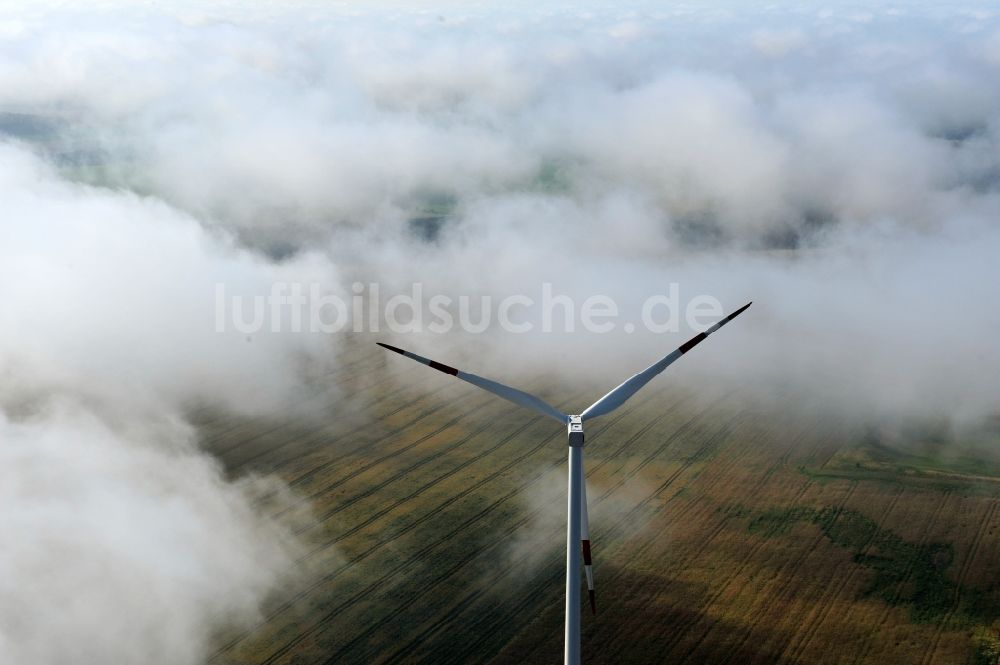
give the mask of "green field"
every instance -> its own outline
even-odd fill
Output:
[[[627,406],[590,426],[586,451],[599,614],[583,614],[583,654],[587,663],[997,663],[1000,604],[996,487],[990,462],[921,441],[903,453],[908,433],[885,434],[810,411],[757,404],[733,387],[695,395],[676,389],[666,375],[649,386]],[[231,474],[276,473],[292,485],[296,504],[262,498],[262,506],[295,521],[303,546],[298,574],[272,598],[254,628],[219,635],[213,663],[546,663],[561,662],[564,576],[565,442],[559,426],[464,384],[383,352],[368,341],[353,340],[340,367],[302,400],[295,415],[280,423],[197,412],[205,446],[219,456]],[[566,395],[541,380],[523,385],[560,404],[585,404],[601,393],[599,388]]]

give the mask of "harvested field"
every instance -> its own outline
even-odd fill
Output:
[[[834,419],[754,405],[730,387],[696,397],[676,389],[665,375],[625,407],[591,425],[586,451],[599,615],[583,614],[583,654],[589,663],[994,663],[1000,594],[996,587],[999,525],[995,479],[939,469],[913,474],[854,452],[865,434]],[[365,341],[301,406],[304,414],[283,422],[257,422],[198,414],[205,445],[234,473],[276,472],[292,486],[310,516],[301,519],[301,574],[273,599],[253,630],[220,635],[213,663],[552,663],[562,659],[565,454],[563,433],[557,425],[454,380],[401,363]],[[563,395],[566,403],[585,404],[592,392]]]

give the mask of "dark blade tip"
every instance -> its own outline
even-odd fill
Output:
[[[596,615],[596,605],[595,590],[588,590],[590,605],[592,610],[592,614]]]
[[[724,322],[728,322],[732,320],[752,305],[752,300],[742,307],[727,316]]]
[[[405,352],[401,349],[381,342],[377,342],[377,345],[399,354],[405,354]]]

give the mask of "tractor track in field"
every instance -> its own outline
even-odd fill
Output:
[[[639,439],[644,436],[666,416],[668,412],[664,411],[623,442],[612,455],[602,459],[589,470],[592,472],[597,471],[610,462]],[[523,615],[524,609],[534,604],[538,599],[551,591],[551,584],[542,584],[537,586],[524,599],[506,613],[501,621],[506,622]],[[437,621],[434,626],[422,633],[420,638],[413,640],[411,644],[421,641],[432,635],[450,622],[461,608],[456,606],[446,615]],[[679,428],[677,435],[672,437],[658,448],[657,452],[662,453],[670,443],[680,435],[680,429],[684,428],[705,414],[703,409]],[[594,505],[600,504],[625,483],[619,483],[595,498]],[[472,603],[483,596],[485,592],[474,592],[469,594],[461,602],[462,607]],[[503,567],[498,576],[507,575],[522,563],[521,558]],[[483,641],[480,639],[470,644],[466,651],[473,650]],[[645,465],[641,465],[633,471],[633,477]],[[403,650],[397,652],[388,660],[392,660]],[[689,467],[692,461],[693,455],[685,468]],[[556,575],[564,575],[564,571]],[[480,634],[487,634],[484,630]]]
[[[439,407],[427,411],[380,435],[375,439],[364,443],[327,460],[292,480],[288,481],[289,486],[297,488],[303,485],[309,480],[316,475],[315,470],[321,467],[327,469],[367,449],[375,448],[384,443],[392,440],[400,434],[436,413],[444,407]],[[297,500],[275,515],[279,517],[304,503],[310,502],[347,477],[343,476],[328,481],[321,487],[309,493],[298,491]],[[398,454],[414,447],[410,445],[404,450],[395,450],[390,455]],[[457,402],[462,402],[473,397],[467,395],[459,398]],[[486,406],[489,400],[484,400],[477,409]],[[332,445],[343,437],[339,437],[327,445]],[[455,406],[456,402],[452,402],[448,406]],[[369,464],[365,468],[371,468]],[[350,471],[347,476],[351,475]]]
[[[682,558],[673,568],[683,568],[686,563],[697,559],[723,530],[729,521],[723,517],[701,541],[699,547]],[[764,486],[775,472],[786,465],[793,449],[789,446],[785,453],[776,460],[761,477],[751,491],[752,494]],[[694,515],[702,515],[710,510],[715,511],[708,503],[692,501],[672,518],[675,522],[682,518],[687,517],[690,512],[698,508]],[[638,607],[644,609],[661,597],[671,585],[672,579],[665,579],[662,587],[657,590],[655,594],[647,597]],[[655,543],[655,539],[650,539],[632,553],[632,558],[638,558],[645,554]],[[735,467],[744,458],[734,455],[724,468],[716,470],[716,476],[720,475]],[[667,508],[665,504],[656,510],[654,514],[658,514]],[[617,577],[613,577],[609,581],[614,588]],[[615,607],[624,600],[611,603],[610,607]],[[595,640],[601,635],[594,635]]]
[[[409,500],[414,498],[460,471],[467,468],[487,455],[498,450],[516,438],[519,434],[543,421],[541,416],[535,416],[511,433],[502,437],[499,442],[488,448],[483,449],[476,457],[469,459],[450,471],[435,477],[390,506],[370,516],[344,533],[340,534],[318,546],[302,559],[307,559],[347,538]],[[488,420],[484,425],[449,446],[447,452],[466,444],[471,440],[487,431],[492,424]],[[417,463],[380,484],[379,489],[386,487],[393,481],[406,476],[413,470],[432,460],[428,458],[422,458]],[[436,453],[431,457],[435,459],[441,455]],[[375,493],[366,491],[365,496]],[[330,511],[331,515],[340,511]],[[351,504],[356,501],[352,497]],[[325,515],[323,521],[329,518]]]
[[[684,557],[677,567],[682,567],[685,563],[698,557],[705,551],[727,524],[727,519],[722,518],[706,537],[702,538],[698,548]],[[764,486],[775,472],[786,465],[793,450],[789,447],[768,469],[758,481],[753,491],[757,491],[760,487]],[[706,503],[690,502],[687,508],[675,515],[675,519],[685,517],[697,507],[701,509],[694,514],[699,515],[709,512],[710,506]],[[664,580],[664,585],[652,596],[647,598],[641,606],[644,608],[661,596],[671,584],[671,580]],[[641,556],[653,545],[654,541],[650,540],[635,551],[634,556]],[[734,457],[727,468],[733,468],[741,458]],[[612,578],[612,583],[617,578]]]
[[[306,557],[311,557],[320,551],[327,549],[369,526],[382,517],[440,483],[448,479],[481,459],[477,457],[468,460],[453,469],[423,485],[357,524],[333,539],[324,543],[309,553]],[[520,427],[514,432],[500,439],[500,441],[489,448],[483,450],[482,456],[489,455],[509,443],[526,430],[539,421],[535,420]]]
[[[398,370],[386,371],[386,375],[376,382],[366,386],[363,390],[372,390],[388,382],[396,382],[400,384],[397,388],[369,403],[367,408],[372,409],[414,389],[405,380],[408,376],[419,374],[420,365],[412,365]],[[324,428],[320,428],[305,437],[291,437],[285,442],[269,448],[230,466],[231,473],[265,456],[271,456],[289,446],[301,447],[324,439],[328,436]],[[454,388],[455,383],[446,382],[438,388],[426,391],[390,411],[380,414],[381,419],[391,416],[409,407]],[[234,445],[223,451],[212,451],[216,456],[223,458],[244,445],[286,429],[294,428],[294,422],[284,422],[264,432],[256,432],[254,436],[247,439],[241,439]],[[307,403],[317,404],[342,387],[338,384],[328,386],[318,394],[312,394],[305,399]],[[369,422],[333,436],[334,443],[372,427]],[[366,364],[378,356],[381,351],[376,351],[361,359],[350,363],[347,367],[352,368]],[[206,443],[218,442],[221,437],[240,427],[255,427],[240,424],[222,434],[213,435]],[[365,449],[366,444],[348,451],[347,456]],[[335,374],[342,375],[346,373],[342,367],[323,376]],[[345,457],[341,454],[333,463],[338,462]],[[347,374],[345,379],[350,381],[354,375]],[[280,466],[279,462],[272,465],[272,470]],[[443,400],[439,406],[445,406],[449,403]],[[322,468],[314,468],[309,471],[320,471]],[[297,478],[292,484],[298,483]]]
[[[652,462],[661,457],[663,453],[671,443],[686,434],[689,428],[716,404],[722,402],[731,395],[731,391],[717,399],[713,404],[704,407],[694,416],[686,421],[671,434],[657,449],[650,453],[637,465],[604,491],[602,496],[606,497],[623,486],[637,475]],[[676,470],[672,476],[665,483],[670,484],[680,474],[696,462],[701,460],[708,451],[711,443],[714,443],[714,438],[712,438],[694,453],[686,458],[684,464]],[[644,435],[660,422],[658,418],[656,422],[650,423],[641,431],[640,435]]]
[[[891,602],[886,602],[881,616],[869,631],[854,661],[855,665],[862,662],[871,649],[874,637],[884,624],[892,610],[896,605],[904,587],[912,574],[916,559],[916,555],[907,565],[903,578],[899,584]],[[931,518],[925,523],[918,546],[918,552],[926,546],[932,528],[943,510],[944,506],[952,495],[950,491],[941,492],[942,497],[935,509]]]
[[[384,462],[410,450],[444,431],[453,427],[473,413],[501,405],[493,398],[473,392],[461,397],[456,401],[477,400],[481,403],[471,409],[466,409],[430,434],[424,435],[409,444],[396,448],[380,457],[345,475],[329,480],[317,490],[303,497],[307,500],[313,500],[325,494],[360,474],[378,466]],[[362,447],[369,447],[378,445],[392,439],[422,421],[427,416],[420,416],[411,420]],[[449,451],[460,445],[466,440],[485,431],[493,423],[486,419],[483,425],[450,447]],[[328,466],[341,460],[360,449],[356,450],[324,463]],[[539,416],[531,415],[528,425],[542,421]],[[421,466],[424,461],[417,461],[411,469]],[[450,402],[449,406],[455,407],[458,402]],[[433,454],[430,458],[437,458],[441,454]]]
[[[375,552],[380,547],[393,541],[429,519],[441,510],[463,498],[543,447],[555,435],[551,435],[536,446],[518,457],[512,462],[455,495],[388,538],[383,539],[355,556],[352,560],[347,562],[286,601],[269,613],[259,625],[229,642],[216,652],[215,656],[221,655],[258,628],[275,619],[304,597],[321,586],[337,578],[341,574]],[[309,553],[306,557],[311,557],[341,541],[347,534],[342,535],[324,543]],[[530,427],[536,420],[524,425],[525,428]],[[480,456],[471,461],[479,461]]]
[[[538,444],[479,481],[444,502],[417,520],[396,532],[392,536],[373,545],[292,598],[288,600],[268,616],[268,621],[289,608],[310,592],[336,578],[346,570],[351,568],[386,544],[393,541],[440,512],[444,508],[453,504],[509,470],[548,445],[558,435],[554,434],[545,438]],[[545,466],[527,482],[500,497],[444,535],[426,545],[360,592],[356,593],[327,613],[317,622],[316,627],[320,632],[330,619],[351,606],[361,598],[380,588],[387,581],[396,577],[399,571],[411,565],[439,545],[450,540],[458,533],[463,531],[529,486],[539,481],[548,470],[565,461],[561,458],[552,464]],[[263,662],[272,663],[293,648],[306,637],[307,633],[301,633],[274,653]],[[622,418],[622,414],[602,427],[600,431],[604,431]],[[231,648],[239,639],[227,644],[220,652]],[[502,537],[486,547],[490,548],[504,541]],[[530,518],[530,513],[518,525]]]
[[[623,525],[629,523],[629,517],[639,511],[645,509],[650,501],[657,498],[692,466],[696,462],[704,458],[705,453],[716,444],[718,440],[728,436],[736,426],[738,416],[724,426],[710,435],[708,440],[700,448],[685,459],[685,464],[670,474],[666,480],[632,509],[613,527],[609,531],[599,534],[602,542],[613,543],[619,531],[624,531]],[[549,573],[547,579],[551,583],[539,588],[550,588],[557,578],[564,576],[564,571],[554,570]],[[598,496],[598,500],[604,500],[624,483],[620,483]],[[531,602],[523,603],[509,613],[509,617],[516,617],[523,607],[529,607]],[[653,455],[657,456],[663,452],[669,442],[665,442]],[[680,429],[691,424],[692,420],[679,427],[674,437],[683,435]],[[665,509],[666,504],[656,507],[652,514],[658,514]],[[614,583],[616,578],[611,578],[605,583],[611,588],[616,588]],[[694,418],[697,419],[712,407],[708,406]],[[723,401],[728,394],[715,401]],[[619,548],[625,545],[619,543]],[[534,648],[540,648],[541,643]],[[648,547],[648,542],[643,548]]]
[[[423,632],[420,639],[425,639],[439,630],[439,626],[444,626],[451,620],[455,612],[474,604],[476,600],[480,598],[482,594],[470,594],[470,596],[462,600],[457,607],[450,612],[448,616],[441,619],[428,629]],[[709,442],[699,450],[689,457],[683,469],[676,471],[654,494],[647,498],[645,502],[661,493],[687,468],[694,462],[703,457],[705,452],[714,442]],[[628,449],[636,439],[646,433],[656,423],[649,423],[636,434],[631,436],[627,441],[619,446],[615,453],[600,461],[595,470],[617,458],[623,451]],[[343,646],[334,653],[329,662],[335,662],[339,655],[350,651],[352,645],[356,644],[379,628],[375,627],[364,634],[356,637],[349,643]],[[454,574],[459,569],[477,556],[481,555],[483,551],[481,550],[471,557],[467,557],[469,561],[464,560],[443,575],[439,576],[431,585],[435,585]],[[726,431],[715,432],[714,438],[727,435],[732,428],[725,428]],[[653,458],[662,453],[668,443],[663,445],[653,454]],[[565,460],[559,459],[551,466],[556,467]],[[611,492],[602,493],[602,499],[608,497]],[[524,487],[516,489],[515,494],[523,491]],[[384,619],[381,625],[385,625],[391,618]],[[614,489],[618,488],[625,483],[618,483]],[[393,616],[398,615],[401,610],[397,610]],[[532,480],[530,484],[537,482],[537,478]],[[495,543],[486,549],[493,549]],[[765,482],[766,478],[762,478],[760,482]],[[772,469],[766,476],[770,476]],[[393,660],[395,655],[388,659]],[[625,413],[621,417],[629,415]],[[663,416],[657,416],[656,420]],[[534,601],[528,601],[529,605]]]
[[[337,579],[340,575],[354,567],[386,545],[425,522],[442,510],[455,503],[541,449],[557,436],[555,434],[544,439],[541,443],[499,470],[450,498],[432,510],[386,538],[375,543],[325,575],[276,608],[257,626],[224,646],[216,655],[233,648],[236,644],[261,626],[274,620],[316,589]],[[320,629],[332,618],[349,607],[360,598],[378,589],[388,580],[396,577],[399,571],[413,564],[415,560],[451,538],[460,530],[472,524],[494,508],[507,500],[513,493],[507,493],[444,536],[426,545],[404,561],[394,567],[360,592],[354,594],[315,623],[314,630]],[[270,656],[263,662],[272,663],[293,648],[306,637],[307,633],[300,633]],[[331,541],[326,547],[333,546]],[[315,550],[312,555],[321,550]]]
[[[938,622],[931,645],[922,661],[923,665],[929,664],[937,650],[943,633],[960,605],[963,585],[973,561],[978,554],[987,526],[993,518],[997,506],[997,502],[991,502],[985,513],[975,537],[956,580],[956,590],[949,610],[945,617]]]
[[[447,574],[439,576],[426,588],[425,592],[449,577],[475,558],[508,540],[507,536],[503,535],[493,541],[490,545],[463,559],[460,564],[452,567]],[[350,645],[356,643],[386,624],[390,620],[406,609],[405,606],[397,609],[389,617],[385,617],[377,624],[369,627],[364,633],[353,638],[351,642],[341,647],[331,658],[331,662],[341,653],[350,649]],[[511,528],[507,530],[509,532],[528,522],[542,511],[535,510],[527,513]],[[628,411],[619,415],[598,430],[598,435],[602,433],[627,416]],[[543,477],[544,473],[534,478],[528,483],[523,484],[514,490],[515,495],[520,493]],[[565,463],[565,459],[561,457],[546,467],[546,471]],[[621,446],[627,446],[645,431],[645,430],[629,437],[628,441]],[[654,416],[653,421],[661,419],[667,412]],[[486,592],[482,590],[473,594],[477,598]],[[475,601],[475,597],[469,601]],[[512,566],[507,566],[508,570]]]
[[[328,437],[328,427],[318,427],[298,437],[297,422],[291,421],[274,427],[263,432],[259,432],[224,451],[216,454],[227,460],[229,469],[234,473],[257,462],[263,458],[270,458],[270,469],[279,469],[285,461],[280,455],[288,453],[293,456],[296,449],[305,448]],[[239,451],[250,449],[253,445],[282,432],[290,432],[281,442],[250,454],[237,460],[232,457]],[[384,395],[373,403],[374,407],[393,400],[406,393],[409,389],[403,385]],[[414,397],[385,412],[385,417],[390,417],[420,402],[421,397]],[[360,424],[344,432],[337,433],[334,437],[335,442],[371,428],[369,424]],[[443,387],[435,392],[442,392],[448,388]]]
[[[471,397],[464,394],[453,401],[443,400],[435,407],[383,433],[375,440],[367,441],[292,477],[285,477],[288,484],[294,488],[311,480],[313,476],[340,462],[388,439],[396,434],[447,407]],[[361,424],[344,433],[331,436],[323,427],[301,437],[294,436],[281,443],[239,463],[238,467],[243,467],[264,456],[273,456],[291,446],[303,448],[324,440],[325,447],[330,448],[354,435],[371,429],[371,424]],[[448,392],[454,386],[442,386],[431,393],[417,396],[386,413],[382,418],[389,418],[417,405],[429,397]],[[280,468],[281,462],[272,465],[272,469]],[[407,388],[400,388],[401,393]]]
[[[432,453],[421,457],[415,463],[400,470],[379,482],[341,502],[317,517],[316,521],[296,533],[296,535],[323,525],[329,519],[360,501],[372,495],[415,470],[449,453],[485,431],[494,423],[485,418],[484,423],[466,436],[460,438],[454,443],[444,446]],[[329,493],[361,475],[433,439],[442,433],[452,428],[469,416],[495,405],[489,401],[484,402],[461,413],[434,430],[417,438],[411,443],[393,450],[360,466],[306,497],[311,501]],[[522,428],[538,422],[540,418],[536,417],[528,421]]]
[[[322,399],[328,397],[340,387],[334,378],[334,383],[330,383],[329,378],[343,376],[352,368],[357,365],[366,362],[376,354],[373,354],[362,361],[356,361],[344,366],[339,367],[316,378],[317,382],[322,379],[327,379],[318,393],[311,392],[304,398],[307,403],[318,402]],[[235,425],[215,434],[205,441],[209,443],[216,441],[241,428],[251,428],[254,424],[247,424],[245,418],[238,418]],[[201,429],[212,429],[214,425],[228,418],[234,418],[231,414],[224,412],[218,416],[208,421],[201,420],[196,414],[192,416],[197,427]],[[382,380],[368,387],[375,388],[391,378],[387,376]],[[209,408],[202,408],[201,411],[207,411]],[[239,441],[233,448],[240,446]]]
[[[318,518],[319,523],[324,522],[345,509],[385,488],[394,482],[409,475],[413,471],[460,447],[489,429],[490,422],[465,437],[432,455],[422,458],[415,464],[341,503]],[[388,513],[466,468],[478,461],[480,457],[472,457],[445,473],[422,485],[408,494],[368,517],[327,543],[317,549],[324,549],[354,534]],[[498,450],[525,431],[541,421],[541,415],[520,426],[512,432],[503,436],[498,442],[487,448],[483,448],[481,457]],[[308,556],[313,556],[311,551]]]
[[[717,626],[719,622],[719,617],[712,620],[710,619],[709,624],[692,646],[688,650],[686,656],[679,661],[680,665],[689,661],[692,656]],[[834,520],[839,519],[843,512],[844,507],[858,486],[857,481],[852,481],[838,504]],[[745,559],[739,570],[718,592],[709,604],[705,605],[704,609],[708,609],[714,605],[730,585],[732,581],[737,579],[750,559]],[[808,552],[812,551],[824,537],[821,532],[812,542],[809,548],[798,553],[795,562],[797,566]],[[779,596],[789,582],[787,579],[778,591]],[[746,587],[745,583],[739,589],[737,596]],[[787,565],[786,561],[778,570],[784,570]],[[697,617],[703,613],[700,612],[693,616]],[[741,646],[745,642],[745,638],[740,642]]]
[[[332,446],[339,442],[359,433],[368,430],[371,426],[359,425],[349,430],[335,435],[331,438],[328,427],[320,427],[308,432],[298,431],[294,423],[287,423],[256,435],[242,444],[234,447],[221,455],[228,462],[227,466],[234,475],[244,468],[251,467],[262,458],[269,457],[274,458],[267,470],[275,473],[288,461],[280,459],[279,455],[288,454],[292,456],[297,448],[307,448],[318,442],[326,441],[326,446]],[[238,460],[231,459],[236,450],[246,450],[255,443],[259,443],[283,431],[289,432],[281,442],[254,452],[250,455]],[[420,402],[422,398],[415,398],[387,412],[385,417],[391,417]],[[379,443],[383,440],[380,438],[355,447],[341,456],[339,460],[364,451],[366,446]],[[255,468],[258,472],[262,470],[259,466]]]
[[[385,364],[374,360],[380,355],[385,356],[385,352],[377,348],[366,356],[340,366],[315,378],[313,383],[332,377],[341,377],[333,382],[324,381],[325,386],[318,387],[318,392],[309,391],[309,387],[301,389],[309,394],[303,398],[306,404],[317,404],[342,388],[341,383],[357,380],[352,371],[369,363],[376,366],[366,374],[374,373],[384,368]],[[404,379],[419,373],[419,366],[413,365],[390,371],[386,370],[385,375],[379,380],[366,386],[362,390],[372,390],[388,382],[395,381],[400,384],[396,389],[367,403],[367,408],[371,409],[413,388]],[[258,432],[248,439],[240,439],[232,446],[225,450],[212,450],[213,454],[222,457],[245,444],[281,430],[293,427],[293,423],[285,422],[263,433]],[[220,432],[216,432],[203,442],[209,444],[218,443],[234,431],[242,428],[252,430],[257,425],[245,423],[245,419],[240,418],[235,425]],[[196,426],[200,429],[211,429],[213,424],[232,416],[226,413],[207,421],[201,420],[197,411],[210,412],[211,407],[200,407],[193,415]],[[446,390],[450,385],[445,385],[429,393],[425,392],[400,407],[381,415],[391,415],[422,400]],[[274,452],[297,440],[292,438],[289,442],[263,452],[247,460],[241,461],[236,467],[243,466],[257,458]],[[366,424],[355,428],[346,433],[337,435],[339,439],[371,427]],[[353,391],[352,396],[357,398],[361,391]],[[294,402],[301,407],[302,402]]]
[[[755,557],[766,539],[760,537],[747,551],[731,575],[723,581],[715,592],[699,604],[698,608],[690,613],[690,618],[685,620],[675,629],[673,637],[669,639],[663,650],[664,654],[671,652],[676,648],[683,637],[704,614],[706,610],[714,605],[719,600],[735,579],[739,577],[747,566]],[[798,502],[805,493],[812,485],[812,479],[807,479],[798,490],[790,502],[791,506]],[[717,623],[713,621],[709,625],[706,631],[711,629]],[[695,647],[691,647],[688,651],[689,654]],[[701,642],[699,638],[696,644]]]
[[[785,649],[777,653],[777,657],[774,662],[779,662],[789,649],[788,658],[789,662],[797,662],[808,647],[810,643],[832,609],[833,603],[857,576],[862,567],[855,565],[851,565],[839,586],[830,586],[817,602],[800,637],[796,640],[787,644]],[[898,503],[899,498],[905,493],[904,487],[899,487],[887,506],[880,516],[877,524],[878,530],[885,529],[885,523]],[[861,549],[862,554],[866,551],[878,532],[876,530]]]
[[[684,630],[693,625],[697,618],[708,608],[715,604],[720,596],[738,576],[746,566],[748,562],[754,559],[758,550],[763,546],[763,539],[760,539],[751,549],[747,556],[740,562],[740,566],[719,588],[717,592],[698,608],[684,626]],[[768,470],[755,487],[753,491],[759,491],[779,469],[784,468],[796,447],[788,446],[786,452]],[[807,479],[788,504],[795,505],[813,484],[811,479]],[[669,645],[672,650],[685,631],[680,630],[676,632],[677,638]],[[706,541],[699,550],[699,554],[707,548],[710,542]],[[815,446],[810,452],[810,456],[815,455],[820,446]],[[844,500],[845,502],[853,491],[852,486]],[[715,621],[706,629],[709,631],[714,627]],[[714,531],[713,538],[718,533],[721,529]],[[722,521],[720,526],[724,526],[726,521]]]
[[[619,549],[627,544],[621,540],[616,540],[616,537],[625,537],[623,524],[629,523],[629,518],[647,508],[650,501],[655,500],[691,467],[700,457],[696,451],[685,465],[673,472],[667,480],[635,506],[613,527],[609,531],[600,534],[600,540],[608,544],[617,543]],[[551,564],[552,571],[548,572],[546,585],[539,585],[534,597],[524,601],[508,612],[507,619],[520,616],[546,593],[553,593],[559,580],[564,579],[566,572],[562,569],[555,569],[555,564]],[[730,434],[731,428],[724,427],[712,435],[705,445],[710,446]],[[600,582],[606,588],[617,589],[614,576]],[[599,501],[605,500],[612,495],[613,491],[607,491],[600,495]],[[534,645],[530,653],[534,653],[546,643],[542,642]],[[655,508],[652,514],[658,514],[663,506]],[[605,606],[615,606],[613,602]]]
[[[637,432],[631,435],[616,448],[611,454],[597,459],[598,460],[590,469],[590,474],[613,462],[639,438],[645,434],[651,426],[658,422],[666,415],[666,411],[655,417],[651,422],[644,426]],[[422,641],[435,632],[438,626],[446,624],[451,619],[450,615],[436,621],[434,625],[423,631],[419,637],[410,642],[410,646]],[[407,648],[402,648],[389,658],[390,662],[397,655],[405,652]],[[478,593],[475,597],[465,599],[461,602],[471,602],[479,597]],[[603,497],[595,497],[595,503],[599,503]],[[508,565],[508,570],[512,567]]]
[[[796,590],[793,584],[795,577],[794,573],[799,570],[802,564],[810,554],[814,552],[825,540],[825,536],[820,529],[818,534],[814,537],[807,548],[800,548],[791,558],[787,559],[779,566],[777,575],[780,581],[776,592],[767,594],[768,600],[772,603],[790,602]],[[756,613],[749,626],[744,629],[741,637],[735,648],[740,649],[744,646],[763,617],[764,610]],[[859,482],[854,481],[849,486],[847,493],[842,500],[838,508],[834,521],[840,518],[845,506],[850,500],[858,486]],[[781,627],[776,625],[776,629]]]
[[[370,443],[362,447],[368,447],[372,445],[376,445],[387,439],[399,434],[406,429],[414,425],[428,415],[430,415],[430,411],[410,421],[390,432],[385,436],[378,440]],[[237,643],[246,637],[250,633],[260,627],[259,624],[258,626],[227,642],[227,644],[216,651],[212,658],[220,656],[227,650],[233,647]],[[310,552],[307,556],[312,556],[319,550],[325,549],[342,540],[350,534],[342,534],[330,542],[329,541],[316,550]],[[427,484],[414,493],[410,495],[411,498],[444,479],[453,474],[449,473]],[[415,403],[428,399],[428,394],[424,394],[407,404],[401,406],[389,414],[395,413],[402,410]],[[458,443],[458,445],[475,436],[485,430],[488,425],[487,424]],[[534,418],[516,431],[519,432],[529,427],[533,424],[539,421],[539,418]],[[389,542],[409,530],[410,527],[408,527],[402,531],[398,532],[394,538],[381,542],[380,545]],[[350,533],[354,533],[356,532],[374,520],[366,520],[365,524],[351,529]],[[461,465],[459,468],[465,468],[470,464],[480,459],[477,457]],[[338,461],[357,451],[351,451],[332,461],[334,462]],[[438,511],[433,511],[419,520],[417,523],[422,522],[427,518],[428,518]],[[495,473],[484,479],[484,482],[495,478],[500,473]],[[467,491],[462,493],[457,497],[453,497],[454,500],[466,496],[469,492]],[[505,437],[504,441],[509,441],[513,439],[515,435],[510,435],[509,437]],[[489,449],[489,453],[499,448],[501,446],[495,446]],[[440,507],[442,508],[446,505],[450,505],[453,501],[450,500]],[[261,625],[275,616],[276,615],[270,615],[268,619],[261,623]],[[373,552],[367,551],[362,554],[366,556]],[[477,394],[475,393],[470,393],[470,399]],[[338,437],[339,439],[349,435],[349,433]],[[353,431],[357,431],[365,428],[362,426]],[[446,387],[434,392],[436,393],[448,388]],[[519,461],[525,457],[521,456],[515,461]],[[478,483],[474,488],[478,487],[483,483]],[[297,597],[291,601],[292,603],[299,598]],[[488,398],[484,404],[488,404]],[[500,471],[506,470],[506,467]],[[382,511],[383,514],[388,511]],[[416,525],[415,522],[411,527]],[[447,427],[441,429],[447,429]]]
[[[546,419],[532,414],[508,434],[491,434],[491,398],[458,392],[455,381],[396,405],[395,400],[414,395],[413,387],[396,383],[401,372],[347,375],[376,365],[378,352],[331,372],[338,383],[297,403],[310,414],[346,386],[358,386],[355,416],[307,423],[213,419],[213,410],[196,412],[198,430],[222,427],[204,442],[218,444],[227,470],[279,469],[296,491],[294,503],[268,509],[277,516],[309,503],[316,517],[296,528],[309,549],[298,552],[314,571],[277,597],[254,628],[229,635],[208,662],[262,662],[387,663],[538,662],[553,655],[558,635],[540,627],[553,625],[562,586],[564,553],[558,561],[529,548],[506,549],[512,533],[535,523],[546,512],[525,501],[567,461],[547,451],[562,436],[539,436],[540,444],[524,450]],[[650,632],[650,654],[680,665],[725,661],[742,653],[753,663],[795,662],[826,649],[831,633],[854,622],[857,640],[840,658],[856,663],[893,657],[888,637],[895,634],[900,599],[919,578],[917,554],[893,569],[898,586],[869,597],[856,592],[871,569],[836,558],[836,568],[811,568],[827,561],[819,551],[824,534],[774,548],[733,531],[767,500],[747,501],[772,484],[781,504],[828,498],[834,523],[844,525],[849,506],[877,506],[876,527],[856,552],[870,553],[879,533],[917,514],[930,520],[907,531],[908,545],[927,555],[944,514],[960,516],[963,545],[979,526],[956,572],[956,587],[937,599],[936,624],[920,630],[931,639],[911,647],[913,661],[928,665],[960,648],[950,625],[964,619],[973,592],[963,586],[994,542],[987,532],[998,516],[997,503],[971,512],[952,489],[918,499],[920,509],[908,508],[901,485],[866,494],[848,477],[818,494],[820,484],[799,461],[821,470],[838,451],[833,434],[792,445],[805,426],[793,413],[774,424],[751,407],[733,408],[734,416],[708,422],[704,415],[726,398],[716,399],[680,425],[665,442],[648,441],[669,414],[645,410],[653,397],[638,400],[594,434],[623,428],[607,455],[586,456],[590,474],[600,473],[602,484],[589,500],[617,520],[593,532],[608,573],[597,580],[599,607],[609,620],[585,621],[584,642],[598,661],[622,659],[637,636]],[[682,522],[686,531],[679,546],[638,526],[649,519],[659,528]],[[357,424],[375,412],[400,423]],[[687,569],[707,552],[712,559],[689,574]],[[461,485],[463,473],[478,478],[469,488]],[[462,533],[473,533],[472,544],[455,542]],[[669,618],[661,632],[651,617]],[[762,442],[773,447],[766,454],[754,453]],[[503,536],[494,537],[492,525],[501,523]],[[468,416],[487,423],[460,424]],[[434,541],[419,534],[426,525]],[[601,586],[614,591],[601,600]],[[735,436],[749,423],[749,434]]]
[[[279,432],[293,429],[297,426],[294,420],[286,420],[262,432],[257,430],[259,423],[241,423],[220,433],[216,432],[203,440],[203,445],[215,456],[224,460],[238,449]],[[229,459],[227,466],[232,474],[239,469],[266,455],[272,455],[292,444],[304,444],[303,438],[289,437],[286,441],[238,462]],[[402,385],[375,400],[371,403],[373,407],[395,398],[409,390],[408,386]],[[232,431],[242,429],[251,431],[252,435],[246,438],[241,437],[234,443],[224,448],[222,446],[223,441],[231,437]],[[390,416],[426,398],[426,394],[410,400],[384,415]],[[311,397],[306,401],[317,403],[326,398],[337,388],[331,386],[319,394]],[[337,440],[364,430],[371,427],[367,424],[362,424],[336,436]],[[325,428],[320,428],[306,437],[310,440],[321,439]],[[388,377],[369,387],[376,388],[392,379]],[[447,389],[443,387],[437,392]]]
[[[356,447],[338,456],[334,461],[341,461],[356,454],[369,447],[377,446],[396,434],[419,422],[422,417],[417,417],[405,423],[397,428],[374,440]],[[311,500],[312,495],[307,496],[297,495],[290,505],[286,505],[271,517],[278,518],[300,506],[305,502]],[[420,401],[421,397],[402,405],[387,414],[394,415]],[[367,428],[362,425],[334,438],[335,442]],[[322,433],[308,436],[305,440],[300,439],[294,440],[306,446],[306,442],[322,439],[324,435]],[[263,499],[256,499],[252,505],[260,506]],[[266,454],[287,445],[283,444],[262,454]]]

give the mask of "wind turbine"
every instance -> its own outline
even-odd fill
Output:
[[[568,480],[565,631],[564,664],[577,665],[580,661],[580,589],[581,583],[579,542],[585,568],[591,609],[596,614],[596,601],[593,580],[586,495],[585,478],[583,467],[584,421],[609,413],[620,406],[662,371],[713,333],[751,306],[752,302],[743,306],[644,370],[633,375],[594,403],[578,415],[565,415],[536,396],[477,375],[466,372],[390,345],[379,342],[380,346],[479,387],[513,403],[533,410],[567,425],[568,439]]]

